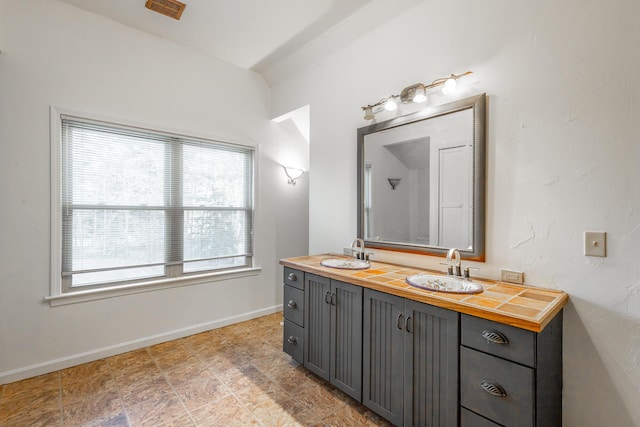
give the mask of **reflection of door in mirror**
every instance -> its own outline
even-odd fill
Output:
[[[472,241],[471,229],[469,226],[472,214],[471,207],[471,190],[472,183],[469,172],[471,168],[472,152],[471,146],[453,141],[445,141],[441,144],[431,144],[431,181],[437,190],[432,193],[430,206],[432,207],[430,227],[430,233],[432,237],[430,244],[440,246],[454,248],[471,249]]]
[[[372,167],[372,163],[366,163],[364,166],[364,198],[363,202],[364,206],[364,234],[365,238],[369,238],[371,236],[372,228],[372,200],[371,189]]]

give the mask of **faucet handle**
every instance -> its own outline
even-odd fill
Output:
[[[475,270],[477,271],[481,269],[474,267],[470,267],[468,266],[464,268],[464,275],[463,277],[470,280],[470,270]]]
[[[447,275],[449,276],[453,276],[454,274],[453,269],[453,265],[448,263],[441,262],[438,264],[447,266]]]

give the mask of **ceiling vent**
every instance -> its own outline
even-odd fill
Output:
[[[149,9],[172,18],[179,20],[186,6],[186,4],[176,0],[147,0],[146,4],[145,6]]]

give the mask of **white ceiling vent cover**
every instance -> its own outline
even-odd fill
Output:
[[[186,6],[186,4],[176,0],[147,0],[145,6],[149,9],[169,17],[179,20]]]

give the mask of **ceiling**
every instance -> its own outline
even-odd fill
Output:
[[[309,58],[325,55],[362,35],[382,22],[399,13],[418,0],[309,0],[183,0],[187,5],[179,21],[173,19],[147,9],[144,0],[62,0],[78,7],[167,40],[175,42],[241,67],[261,73],[268,80],[275,77],[273,69],[287,70],[290,74],[293,69],[308,64]],[[286,67],[277,67],[287,58]]]

